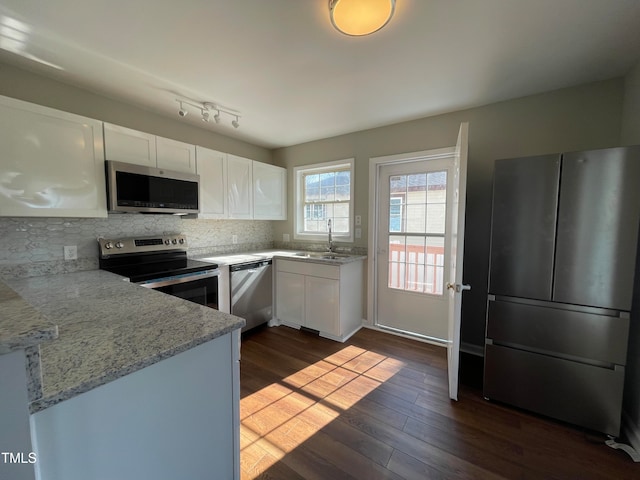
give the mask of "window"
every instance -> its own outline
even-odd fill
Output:
[[[332,221],[332,231],[334,238],[338,241],[353,241],[353,183],[354,159],[345,160],[295,168],[296,190],[295,205],[296,203],[295,230],[294,239],[326,240],[328,231],[328,220]]]

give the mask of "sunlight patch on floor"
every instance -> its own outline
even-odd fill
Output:
[[[347,347],[285,378],[243,398],[240,403],[241,431],[241,450],[242,478],[255,478],[337,418],[341,412],[350,408],[398,372],[404,366],[403,362],[354,346]]]

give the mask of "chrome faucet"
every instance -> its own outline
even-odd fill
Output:
[[[329,252],[333,252],[333,248],[332,231],[332,222],[330,218],[328,221],[328,250]]]

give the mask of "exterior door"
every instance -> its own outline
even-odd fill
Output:
[[[428,159],[416,159],[406,162],[383,165],[380,170],[378,191],[380,200],[378,241],[379,261],[377,301],[377,325],[412,334],[445,343],[448,335],[447,317],[448,301],[446,289],[446,267],[450,260],[451,203],[452,199],[451,178],[453,155],[444,158]]]
[[[450,244],[450,252],[448,278],[450,279],[447,285],[449,303],[448,308],[448,335],[447,348],[449,395],[451,399],[457,400],[458,394],[458,387],[461,317],[462,291],[470,290],[471,286],[462,284],[462,271],[464,248],[464,234],[466,203],[466,181],[468,142],[468,123],[461,123],[454,158],[454,165],[452,169],[452,197],[451,208],[452,214],[451,229],[449,238]]]
[[[373,197],[378,206],[374,220],[373,243],[376,253],[372,283],[374,300],[372,304],[376,326],[397,332],[419,337],[447,347],[450,398],[457,400],[462,292],[471,287],[462,284],[462,269],[464,237],[468,124],[462,123],[456,147],[425,152],[372,159],[376,169],[372,176],[376,191]]]

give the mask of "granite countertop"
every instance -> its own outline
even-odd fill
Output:
[[[44,341],[57,338],[58,334],[58,326],[32,307],[20,297],[17,293],[4,283],[0,281],[0,323],[0,355],[19,349],[33,347]]]
[[[324,252],[307,251],[295,250],[261,250],[263,251],[226,254],[228,255],[203,256],[193,257],[199,260],[211,262],[220,265],[232,265],[275,258],[282,258],[300,261],[336,265],[340,265],[351,262],[363,260],[367,258],[365,255],[354,255],[350,254],[333,259],[314,257],[308,255],[318,255],[326,253]]]
[[[40,392],[30,392],[30,412],[34,413],[96,387],[242,327],[244,319],[177,298],[124,281],[122,277],[102,270],[94,270],[57,275],[11,279],[5,282],[35,309],[35,319],[44,317],[58,326],[59,339],[40,344],[40,365],[42,380]]]

